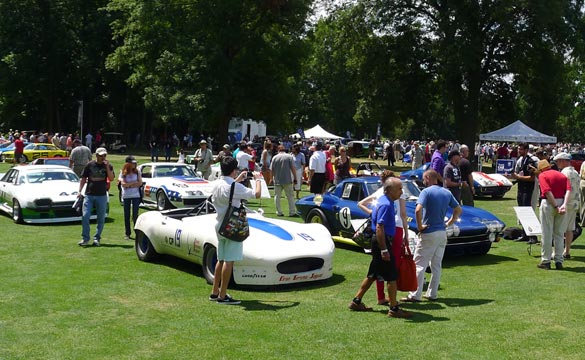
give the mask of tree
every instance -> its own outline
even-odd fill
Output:
[[[218,132],[219,139],[226,139],[229,119],[234,116],[249,117],[266,120],[268,124],[281,124],[295,97],[292,78],[298,75],[300,58],[304,55],[301,39],[311,0],[244,0],[206,1],[202,0],[164,1],[112,0],[107,9],[121,18],[112,24],[115,39],[121,43],[108,59],[108,67],[117,71],[125,66],[131,70],[127,83],[143,92],[145,105],[154,112],[161,122],[171,124],[186,120],[190,127]]]

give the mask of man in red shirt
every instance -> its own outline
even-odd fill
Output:
[[[14,146],[14,152],[13,163],[18,163],[18,164],[22,163],[23,152],[24,148],[24,143],[21,139],[20,134],[16,133],[14,137],[15,137]]]
[[[551,262],[554,254],[555,266],[557,270],[563,269],[564,233],[567,224],[566,207],[569,201],[571,186],[570,182],[566,176],[560,172],[551,169],[549,162],[546,160],[540,160],[538,164],[540,191],[541,204],[540,205],[540,217],[542,232],[542,238],[541,261],[537,266],[542,269],[551,269]]]

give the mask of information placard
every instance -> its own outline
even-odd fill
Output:
[[[501,174],[510,174],[513,172],[514,168],[514,161],[510,159],[497,159],[496,164],[496,173]]]
[[[535,213],[532,207],[528,206],[518,206],[513,208],[525,232],[528,236],[532,236],[541,235],[542,233],[541,225],[538,218]]]

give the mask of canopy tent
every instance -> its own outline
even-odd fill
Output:
[[[316,125],[315,127],[308,129],[304,131],[304,137],[307,138],[316,137],[314,138],[334,139],[340,139],[341,137],[330,133],[323,129],[320,125]]]
[[[550,136],[539,132],[529,127],[519,120],[507,126],[489,133],[480,134],[480,140],[499,141],[516,142],[539,143],[556,143],[558,139],[554,136]]]

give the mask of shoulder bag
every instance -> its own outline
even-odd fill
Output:
[[[233,195],[236,183],[234,181],[231,186],[229,200],[228,210],[224,217],[219,230],[220,235],[230,240],[238,242],[243,242],[249,235],[249,227],[245,208],[242,200],[239,207],[232,206]]]

